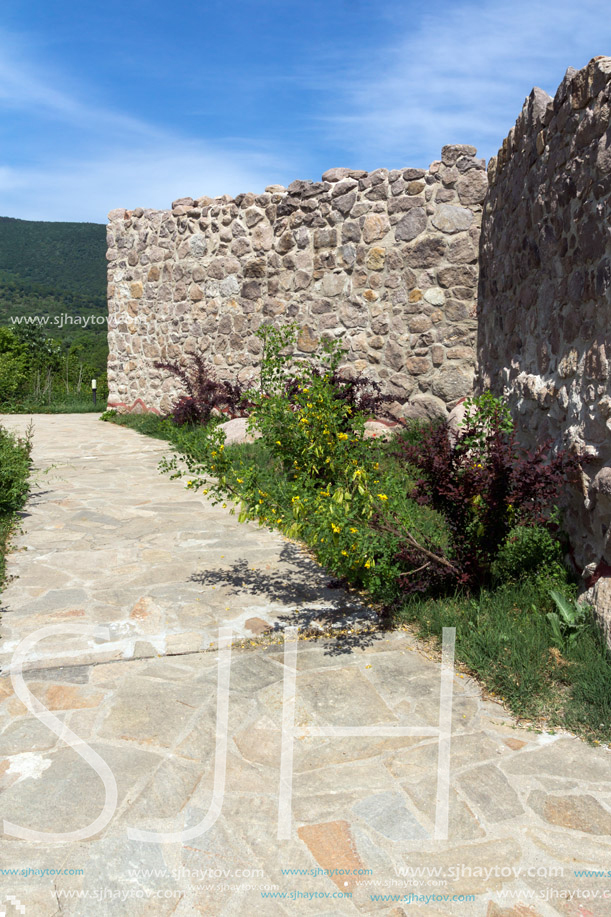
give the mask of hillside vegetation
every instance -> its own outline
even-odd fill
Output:
[[[90,223],[40,222],[0,217],[0,269],[27,280],[61,290],[70,291],[94,298],[106,297],[105,225]]]
[[[37,222],[0,217],[0,410],[74,410],[91,404],[90,386],[92,377],[97,379],[100,401],[105,397],[105,377],[107,356],[105,226],[101,224]]]

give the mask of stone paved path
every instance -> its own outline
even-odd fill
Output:
[[[268,645],[242,640],[271,624],[332,623],[363,614],[339,591],[325,588],[326,576],[297,549],[276,535],[247,525],[156,473],[164,445],[86,416],[35,417],[36,463],[54,468],[40,478],[8,569],[14,578],[2,595],[5,666],[19,640],[46,624],[105,623],[112,633],[99,643],[83,635],[47,637],[27,658],[26,686],[77,738],[65,742],[26,709],[6,674],[0,681],[0,803],[3,820],[39,832],[76,832],[105,812],[104,770],[82,758],[95,751],[117,781],[117,803],[107,823],[91,836],[75,840],[19,839],[7,824],[0,845],[0,914],[51,917],[230,915],[447,915],[604,917],[611,914],[611,778],[608,749],[591,748],[573,737],[542,735],[520,728],[468,678],[452,674],[449,838],[435,840],[439,742],[431,730],[440,720],[441,670],[406,632],[352,637],[349,641],[307,640],[297,643],[295,695],[290,684],[291,659],[280,637]],[[222,753],[224,648],[218,649],[218,626],[230,624],[240,645],[231,649],[227,755]],[[279,788],[291,783],[292,799],[288,837],[278,838]],[[295,705],[292,768],[286,736],[292,697]],[[609,877],[576,877],[574,870],[609,870]],[[136,830],[170,834],[144,841],[127,834]],[[211,801],[223,775],[225,782],[219,812]],[[344,736],[315,735],[332,727],[346,727]],[[22,430],[26,418],[6,418],[6,426]],[[373,734],[349,735],[354,725]],[[211,828],[199,830],[209,810]],[[411,893],[422,900],[399,901]]]

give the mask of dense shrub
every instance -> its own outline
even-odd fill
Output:
[[[29,428],[24,438],[16,437],[0,426],[0,588],[4,579],[6,546],[14,523],[15,515],[22,507],[25,502],[29,489],[29,477],[31,462],[31,432]]]
[[[27,348],[10,329],[0,327],[0,403],[9,402],[14,398],[23,386],[27,378],[28,365],[27,354]]]
[[[447,555],[434,557],[427,555],[408,542],[402,550],[403,561],[414,566],[422,565],[421,575],[403,583],[408,592],[451,583],[475,587],[490,582],[494,562],[511,529],[518,525],[553,526],[555,504],[567,479],[575,473],[580,459],[560,450],[553,454],[547,442],[529,452],[522,450],[517,444],[509,412],[502,402],[489,393],[468,401],[466,417],[457,434],[452,436],[446,424],[432,427],[414,444],[402,442],[397,451],[398,459],[422,473],[413,491],[417,500],[438,510],[447,522],[451,536],[451,545]]]
[[[72,335],[71,341],[61,341],[45,335],[40,325],[16,325],[12,328],[0,327],[0,406],[4,412],[17,412],[21,413],[79,411],[93,409],[90,383],[92,378],[96,378],[99,401],[103,401],[107,393],[107,379],[105,369],[107,348],[103,341],[97,348],[88,330]]]
[[[366,386],[350,387],[336,376],[343,355],[337,343],[325,342],[312,360],[294,357],[295,325],[279,329],[263,327],[258,332],[264,345],[259,389],[247,392],[252,407],[248,427],[262,436],[247,457],[243,450],[225,449],[224,433],[217,424],[208,425],[205,448],[177,432],[175,446],[187,467],[190,487],[204,487],[214,501],[237,500],[241,506],[240,518],[275,525],[289,535],[306,541],[330,571],[386,602],[396,593],[398,578],[405,568],[398,556],[404,530],[443,549],[447,544],[444,524],[435,509],[419,506],[407,493],[405,475],[386,467],[379,447],[364,438],[364,425],[371,403],[358,397]],[[390,506],[396,530],[380,532],[378,520],[387,516]],[[181,474],[176,458],[164,466],[174,474]]]
[[[316,361],[294,358],[292,351],[298,330],[292,324],[279,329],[264,325],[256,332],[263,342],[260,387],[248,395],[252,406],[248,427],[260,433],[269,452],[293,478],[309,478],[313,480],[337,482],[345,477],[348,465],[354,464],[357,454],[363,458],[364,416],[333,382],[342,353],[336,342],[324,342]]]
[[[18,438],[0,426],[0,517],[10,516],[22,507],[29,489],[28,478],[30,469],[31,439],[29,431],[25,438]]]
[[[555,580],[562,582],[566,579],[566,574],[561,545],[549,528],[541,525],[517,525],[510,530],[491,565],[492,583],[517,582],[525,578],[539,575],[551,582]]]
[[[575,468],[576,460],[561,453],[552,456],[546,444],[526,455],[516,445],[511,417],[502,402],[488,394],[467,402],[467,417],[458,434],[451,436],[446,424],[422,425],[405,430],[388,452],[364,438],[367,409],[359,409],[354,389],[343,388],[336,375],[343,354],[337,343],[325,342],[313,359],[293,356],[297,327],[272,328],[264,325],[258,333],[264,344],[259,388],[246,393],[251,406],[249,429],[262,437],[253,450],[257,461],[234,449],[225,450],[224,433],[218,424],[210,424],[203,438],[175,435],[175,446],[188,470],[190,488],[203,487],[217,503],[231,499],[241,504],[240,519],[275,525],[289,535],[307,541],[327,569],[383,601],[390,602],[400,593],[443,591],[460,586],[472,589],[494,581],[514,580],[543,566],[548,581],[564,580],[560,548],[552,535],[553,508],[566,474]],[[180,475],[177,456],[164,467]]]

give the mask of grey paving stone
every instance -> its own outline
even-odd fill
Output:
[[[421,825],[413,814],[407,810],[403,795],[387,792],[366,797],[354,805],[353,810],[356,815],[379,833],[394,841],[403,841],[429,837],[428,833]]]

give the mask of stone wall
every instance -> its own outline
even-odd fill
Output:
[[[116,210],[109,213],[108,240],[109,280],[109,405],[125,410],[168,410],[180,391],[174,378],[154,367],[155,360],[183,360],[198,352],[216,367],[220,377],[253,378],[260,356],[260,343],[253,333],[262,322],[297,321],[303,328],[298,346],[305,353],[312,351],[321,335],[340,337],[348,351],[347,365],[377,380],[395,397],[394,412],[399,416],[441,414],[471,391],[475,360],[475,312],[478,248],[482,203],[487,187],[484,161],[475,158],[475,147],[447,145],[428,171],[413,169],[364,171],[330,169],[319,182],[295,181],[287,188],[271,186],[262,194],[176,200],[169,211]]]
[[[553,99],[535,88],[496,158],[489,163],[490,188],[485,207],[481,239],[478,326],[479,385],[508,395],[521,438],[528,443],[547,438],[588,455],[582,481],[574,486],[567,511],[567,522],[576,562],[587,576],[611,571],[611,467],[611,396],[609,384],[609,357],[611,353],[611,57],[596,58],[578,72],[570,68]]]

